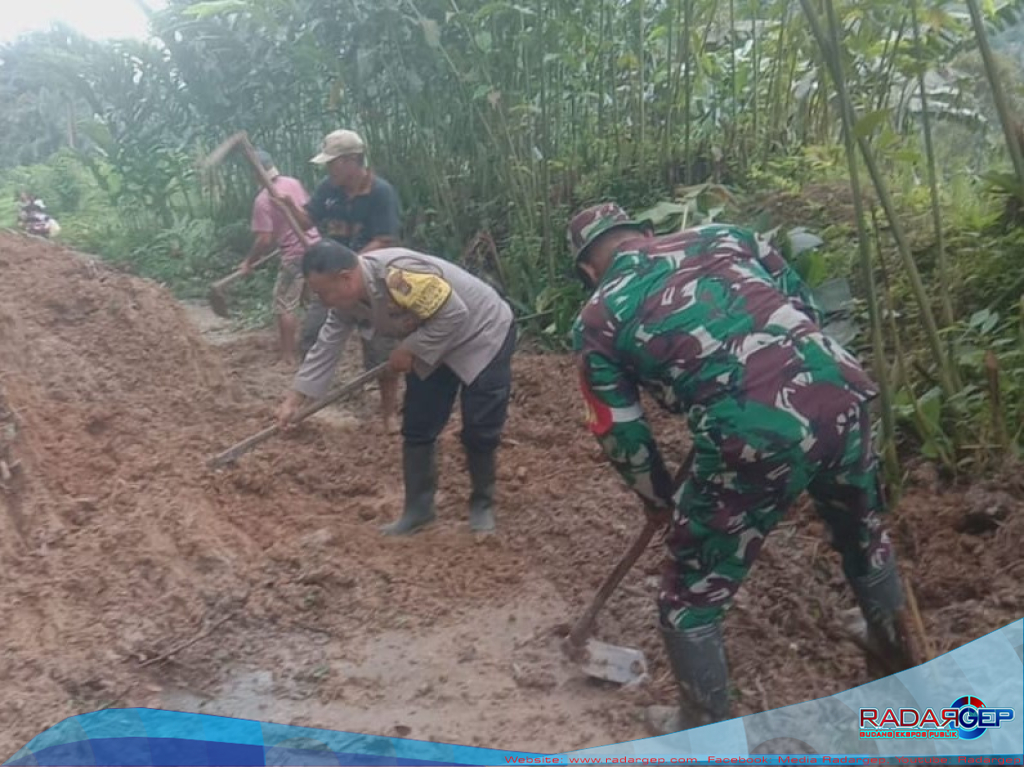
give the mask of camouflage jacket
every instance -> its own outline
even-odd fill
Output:
[[[748,456],[795,448],[807,434],[801,427],[830,405],[829,391],[839,387],[865,402],[878,392],[853,356],[821,332],[819,311],[808,289],[775,248],[751,231],[728,225],[707,225],[660,237],[630,239],[622,244],[594,293],[575,321],[573,334],[589,427],[611,462],[633,490],[656,507],[670,506],[674,489],[640,404],[639,386],[648,391],[661,406],[674,413],[687,412],[691,434]]]

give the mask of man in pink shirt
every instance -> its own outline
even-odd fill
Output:
[[[251,221],[251,231],[257,236],[249,252],[239,269],[244,274],[251,272],[255,263],[276,245],[281,251],[281,262],[274,288],[273,300],[280,336],[281,360],[292,369],[298,365],[297,342],[299,324],[297,316],[303,294],[304,282],[301,263],[306,248],[288,221],[284,212],[273,200],[266,189],[262,189],[254,200]],[[309,196],[299,180],[280,174],[268,153],[261,150],[256,155],[272,181],[277,196],[291,199],[299,208],[308,202]],[[315,227],[305,231],[305,238],[310,246],[321,239]]]

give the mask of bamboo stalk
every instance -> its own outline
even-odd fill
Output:
[[[981,55],[994,102],[1004,134],[1007,146],[1019,185],[1024,186],[1024,157],[1014,129],[1014,123],[988,40],[981,12],[977,0],[966,0],[979,49]]]
[[[783,59],[782,54],[789,13],[789,6],[787,3],[783,10],[783,14],[779,28],[779,33],[776,45],[776,54],[773,59],[769,82],[769,120],[770,128],[766,132],[763,151],[765,156],[770,152],[773,134],[777,129],[777,124],[780,120],[781,108],[781,100],[778,96],[777,90],[781,89],[781,66]]]
[[[932,439],[943,465],[955,474],[957,468],[955,458],[947,449],[941,432],[937,434],[925,416],[911,382],[906,363],[906,356],[896,320],[888,271],[880,244],[881,236],[877,219],[872,210],[872,218],[881,266],[886,312],[895,355],[895,373],[911,400],[916,425],[923,440]],[[893,507],[898,506],[898,498],[894,495],[892,502]],[[891,387],[894,392],[899,389],[899,384],[895,383]]]
[[[549,157],[551,149],[548,132],[549,116],[545,35],[546,27],[545,0],[537,0],[539,30],[536,38],[540,46],[539,57],[539,93],[541,108],[541,114],[539,135],[542,156],[540,162],[541,166],[542,192],[544,198],[548,198],[551,192]],[[548,280],[556,279],[557,264],[552,239],[551,207],[547,204],[541,204],[541,222],[542,236],[541,247],[542,253],[547,255],[547,274]],[[539,198],[535,194],[534,201]]]
[[[931,201],[931,210],[938,254],[938,262],[939,290],[943,321],[948,326],[954,324],[955,318],[950,293],[949,265],[946,251],[937,178],[936,164],[926,86],[924,78],[924,69],[920,61],[923,57],[917,11],[917,0],[909,0],[915,47],[919,58],[917,72],[919,91],[922,113],[922,124],[924,136]]]
[[[938,370],[940,384],[946,397],[951,398],[960,388],[958,376],[949,360],[942,342],[928,296],[908,243],[900,218],[866,137],[858,134],[856,141],[860,148],[863,159],[888,220],[921,315],[922,324]],[[844,82],[844,87],[837,88],[843,114],[847,113],[852,125],[856,125],[856,118],[849,95],[845,88],[845,79],[839,53],[840,38],[832,0],[825,0],[824,4],[832,37],[829,42],[813,7],[801,0],[815,36],[829,53],[824,57],[832,72],[834,82]]]
[[[753,0],[752,7],[752,41],[753,45],[752,52],[753,65],[752,78],[752,97],[753,101],[752,110],[752,136],[755,148],[759,143],[759,109],[760,63],[761,51],[758,33],[758,22],[759,18],[758,11],[761,6],[760,0]]]
[[[692,58],[691,54],[693,11],[692,4],[695,0],[683,0],[684,8],[684,31],[683,61],[685,66],[684,91],[684,154],[686,170],[685,174],[686,184],[689,185],[693,183],[692,173],[693,159],[691,152],[692,118],[691,101],[692,91],[691,82]]]
[[[636,0],[637,12],[637,62],[638,90],[637,95],[638,105],[639,139],[637,149],[638,154],[637,163],[641,177],[646,175],[646,106],[645,102],[646,74],[644,0]]]
[[[673,164],[674,148],[671,143],[673,131],[673,118],[675,107],[675,95],[673,71],[675,52],[675,37],[673,29],[677,21],[679,4],[679,0],[668,0],[667,43],[666,65],[667,69],[665,101],[666,105],[665,119],[662,134],[662,160],[667,163],[667,173],[671,174],[673,170]],[[670,177],[666,180],[671,181]]]
[[[873,353],[873,364],[880,391],[881,411],[884,439],[884,450],[887,472],[890,478],[899,476],[899,467],[895,449],[895,429],[893,405],[886,360],[878,298],[870,250],[870,239],[865,225],[863,203],[854,134],[854,115],[846,91],[846,84],[841,66],[833,66],[833,82],[840,96],[842,131],[849,171],[852,196],[855,210],[861,269],[866,288]],[[827,37],[810,0],[800,0],[824,58],[833,64],[837,54],[835,31],[832,38]]]
[[[999,368],[999,361],[991,349],[986,351],[985,358],[985,367],[991,411],[991,418],[993,430],[1004,457],[1010,453],[1011,445],[1006,426],[1005,416],[1002,404]]]
[[[879,66],[880,70],[888,69],[887,73],[880,71],[880,80],[876,110],[885,108],[891,93],[893,77],[896,68],[897,58],[905,31],[907,17],[903,14],[900,18],[900,23],[894,40],[886,40],[886,49],[881,58]]]
[[[730,50],[730,76],[732,92],[730,136],[728,146],[734,149],[738,133],[738,120],[739,96],[737,74],[737,65],[736,54],[737,40],[735,16],[735,0],[729,0]]]

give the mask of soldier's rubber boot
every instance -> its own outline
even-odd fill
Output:
[[[673,673],[679,686],[680,698],[678,707],[653,706],[646,708],[646,724],[655,735],[663,735],[702,726],[731,718],[731,709],[728,690],[728,669],[720,622],[703,627],[679,631],[661,627],[662,636]]]
[[[437,468],[435,444],[413,445],[403,443],[403,468],[405,499],[403,514],[400,519],[381,528],[382,532],[387,535],[406,535],[417,531],[435,519],[434,502],[437,480]]]
[[[869,674],[876,678],[881,678],[916,666],[920,661],[911,639],[910,624],[905,604],[905,597],[894,556],[883,569],[867,576],[849,579],[867,627],[867,643],[873,652],[866,652],[865,656]]]
[[[468,469],[471,481],[470,512],[470,527],[473,532],[490,532],[496,528],[493,503],[496,481],[496,451],[486,452],[467,451],[466,456]]]

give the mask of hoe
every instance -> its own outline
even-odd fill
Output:
[[[244,156],[255,172],[261,185],[271,197],[277,200],[281,199],[274,188],[271,179],[259,161],[255,151],[244,130],[234,134],[219,145],[202,163],[202,170],[207,171],[223,162],[230,153],[237,148],[241,150]],[[222,289],[242,275],[237,271],[215,283],[209,288],[208,299],[212,309],[218,316],[228,317],[227,301]],[[301,227],[289,209],[282,205],[281,209],[305,249],[310,244]],[[254,265],[258,267],[275,256],[276,252],[265,257]]]
[[[646,549],[654,535],[663,524],[649,518],[629,548],[603,582],[584,614],[579,618],[563,642],[563,650],[568,657],[577,662],[584,673],[592,677],[622,684],[636,682],[646,674],[646,661],[642,651],[599,641],[590,636],[599,611],[629,570]],[[692,449],[674,477],[674,487],[679,487],[693,463],[694,453]]]

